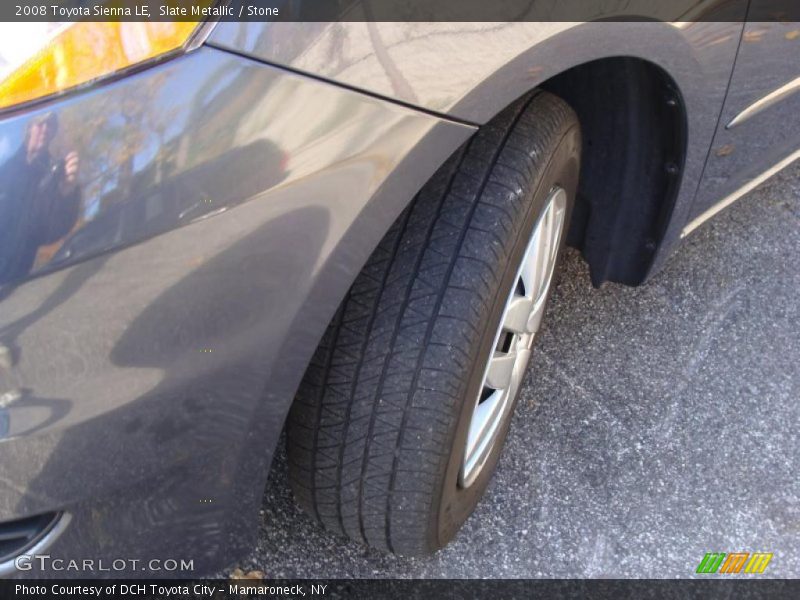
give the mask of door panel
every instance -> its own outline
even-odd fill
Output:
[[[792,155],[800,148],[800,22],[756,22],[746,24],[730,85],[697,198],[693,207],[693,217],[700,215],[750,182],[755,183],[762,174]],[[763,4],[769,0],[753,0],[754,5]]]

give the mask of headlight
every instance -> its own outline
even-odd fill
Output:
[[[0,109],[59,93],[166,54],[174,53],[185,47],[200,24],[196,22],[90,22],[56,23],[37,22],[33,23],[0,23]]]

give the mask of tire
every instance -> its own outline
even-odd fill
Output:
[[[503,356],[499,345],[509,338],[505,326],[512,300],[527,291],[521,275],[522,265],[530,265],[533,231],[543,240],[545,217],[550,223],[554,194],[558,193],[560,234],[545,255],[557,258],[562,249],[577,184],[581,141],[577,117],[565,103],[549,93],[536,91],[516,102],[484,127],[433,176],[386,235],[354,283],[318,347],[290,411],[287,434],[290,480],[297,502],[325,527],[381,550],[407,555],[426,555],[444,546],[457,532],[484,493],[501,452],[519,390],[507,382],[503,408],[493,411],[491,446],[483,445],[478,472],[468,465],[467,441],[478,414],[478,397],[494,397],[486,379],[488,359]],[[523,333],[509,339],[519,350]],[[548,292],[550,275],[546,284],[529,285]]]

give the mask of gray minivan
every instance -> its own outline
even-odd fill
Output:
[[[220,569],[253,546],[263,489],[280,434],[286,430],[291,484],[297,501],[322,525],[387,552],[429,554],[447,543],[476,506],[497,465],[563,246],[579,247],[595,285],[610,281],[639,286],[655,275],[684,236],[800,155],[800,23],[745,20],[748,8],[767,0],[675,2],[688,11],[655,20],[496,22],[333,20],[322,22],[32,22],[0,24],[0,572],[40,575],[50,572],[29,557],[124,559],[118,573],[170,571],[165,560],[186,559],[198,573]],[[683,18],[693,6],[724,5],[735,17],[725,20]]]

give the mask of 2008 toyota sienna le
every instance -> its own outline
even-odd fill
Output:
[[[768,0],[678,0],[662,4],[662,18],[597,22],[406,22],[361,18],[308,22],[34,22],[0,24],[0,571],[15,572],[19,556],[183,558],[205,573],[221,568],[252,547],[265,480],[282,430],[286,430],[291,485],[297,501],[324,526],[385,551],[415,555],[433,552],[449,541],[476,506],[497,465],[563,246],[580,248],[596,286],[608,281],[639,286],[655,274],[680,241],[721,209],[800,156],[800,25],[793,21],[744,19]],[[597,9],[586,20],[601,20],[604,2],[588,2]]]

